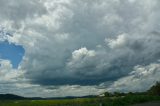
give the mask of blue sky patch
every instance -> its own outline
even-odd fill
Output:
[[[5,59],[10,60],[13,66],[13,68],[17,68],[23,57],[25,52],[24,48],[22,46],[13,44],[14,43],[10,43],[6,41],[4,42],[0,42],[0,57],[1,59]]]

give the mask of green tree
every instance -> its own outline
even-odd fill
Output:
[[[149,94],[154,95],[159,95],[160,97],[160,82],[156,82],[156,84],[149,89],[148,92]]]
[[[113,95],[111,93],[107,92],[106,92],[103,94],[107,97],[111,97]]]

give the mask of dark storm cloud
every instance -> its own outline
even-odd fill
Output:
[[[25,50],[25,55],[19,67],[24,73],[24,77],[29,80],[30,83],[40,85],[41,87],[48,86],[54,86],[75,85],[84,86],[79,89],[88,89],[88,86],[95,86],[101,88],[104,82],[107,86],[116,80],[127,77],[132,72],[136,66],[141,65],[147,66],[153,63],[156,63],[160,58],[160,36],[159,32],[160,28],[159,21],[160,17],[159,4],[158,0],[150,1],[152,0],[107,0],[103,1],[97,0],[83,0],[79,1],[75,0],[51,0],[39,1],[33,0],[27,1],[21,0],[17,0],[7,3],[3,0],[1,0],[0,3],[2,9],[0,9],[0,16],[1,14],[0,23],[13,33],[13,37],[8,38],[9,42],[19,44],[23,46]],[[109,84],[105,83],[109,82]]]
[[[87,85],[94,85],[99,84],[106,81],[113,81],[119,78],[127,75],[132,71],[134,66],[143,64],[146,65],[151,63],[155,61],[159,58],[159,51],[158,49],[160,45],[159,42],[160,36],[151,32],[158,30],[152,28],[157,24],[152,20],[159,16],[159,11],[155,11],[155,9],[158,5],[154,2],[149,2],[142,4],[142,2],[134,1],[136,2],[114,0],[116,1],[96,1],[91,3],[91,1],[62,1],[58,2],[54,1],[53,2],[49,1],[45,3],[48,13],[41,16],[41,17],[33,19],[29,26],[32,26],[32,30],[28,29],[25,31],[25,35],[30,34],[32,38],[32,42],[28,44],[22,41],[26,47],[26,54],[22,65],[22,69],[26,70],[25,76],[29,78],[34,83],[45,85],[63,85],[67,84],[72,85],[72,84]],[[148,11],[151,11],[154,10],[153,15],[146,17],[146,15],[149,15]],[[44,27],[45,25],[45,29],[41,30],[41,26]],[[82,8],[78,8],[80,5]],[[131,11],[134,14],[130,14]],[[25,27],[28,28],[27,24]],[[20,38],[23,39],[23,36]],[[129,4],[130,8],[128,6]]]

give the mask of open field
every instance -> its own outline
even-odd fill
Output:
[[[6,100],[0,101],[0,106],[100,106],[100,104],[103,104],[103,106],[126,106],[134,104],[142,103],[152,101],[160,101],[160,96],[155,96],[139,95],[133,95],[129,96],[130,95],[123,97],[115,97],[109,98],[111,97],[97,98],[79,98],[71,99],[55,100]]]

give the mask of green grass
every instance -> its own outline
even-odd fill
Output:
[[[124,97],[106,97],[99,99],[101,98],[87,98],[71,99],[55,100],[6,100],[0,101],[0,106],[99,106],[99,103],[102,102],[103,104],[103,106],[126,106],[128,105],[140,103],[152,101],[160,101],[160,96],[156,96],[142,95],[128,95]]]
[[[109,98],[107,102],[106,100],[104,104],[106,105],[104,106],[127,106],[133,104],[141,103],[153,101],[160,101],[160,96],[154,96],[140,95],[129,95],[124,97],[122,98],[123,97],[112,98],[114,99]]]

